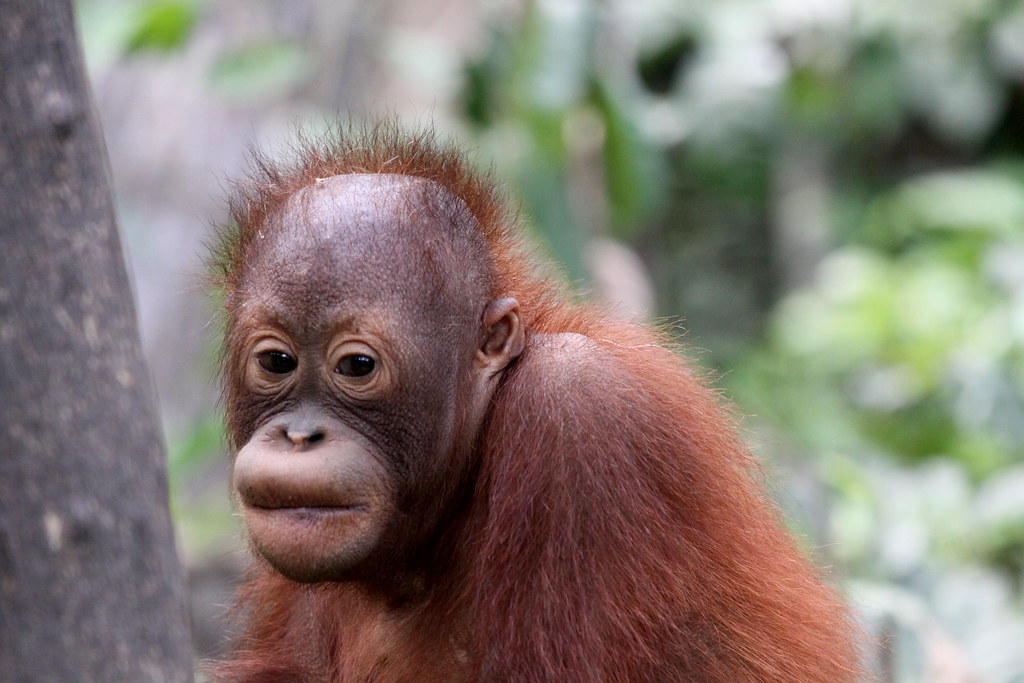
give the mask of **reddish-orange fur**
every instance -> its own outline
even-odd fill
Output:
[[[345,133],[300,147],[295,165],[281,168],[258,161],[258,173],[231,203],[235,224],[220,254],[221,284],[230,293],[245,265],[246,244],[258,236],[262,221],[299,189],[325,177],[348,173],[398,173],[434,179],[467,202],[490,246],[497,271],[489,295],[517,297],[527,335],[526,350],[502,378],[480,438],[475,486],[447,529],[440,530],[431,562],[436,568],[412,598],[399,604],[350,584],[294,584],[257,560],[239,601],[249,623],[233,659],[218,666],[219,681],[418,681],[441,680],[524,681],[838,681],[855,679],[858,671],[850,616],[801,555],[755,481],[757,470],[715,397],[657,330],[609,319],[593,308],[574,304],[524,257],[515,222],[489,178],[472,174],[457,151],[385,126],[361,134]]]

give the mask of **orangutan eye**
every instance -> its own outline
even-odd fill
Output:
[[[364,377],[372,373],[375,368],[375,360],[370,356],[363,354],[353,354],[342,357],[334,371],[338,374],[349,377]]]
[[[286,374],[292,372],[297,366],[297,361],[291,356],[283,352],[277,351],[265,351],[257,354],[257,361],[262,368],[268,372],[275,374]]]

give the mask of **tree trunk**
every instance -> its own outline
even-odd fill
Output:
[[[190,681],[192,676],[182,572],[176,553],[168,505],[166,470],[150,381],[141,353],[132,299],[115,224],[104,151],[88,89],[69,0],[0,0],[0,678],[4,681]]]

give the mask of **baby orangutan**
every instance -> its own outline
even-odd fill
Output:
[[[257,159],[256,170],[231,201],[233,220],[214,259],[226,302],[225,398],[229,439],[237,451],[232,481],[256,559],[240,598],[246,625],[235,653],[212,673],[221,681],[788,681],[833,683],[857,678],[857,658],[849,614],[804,559],[752,477],[754,465],[717,400],[658,330],[609,318],[594,307],[574,303],[525,256],[515,221],[489,178],[474,174],[458,150],[384,126],[305,145],[293,163],[279,166]]]

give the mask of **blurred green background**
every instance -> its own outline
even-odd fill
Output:
[[[257,141],[272,151],[287,142],[296,124],[317,130],[335,119],[393,117],[458,138],[506,179],[545,254],[559,262],[567,279],[630,316],[669,322],[738,407],[746,437],[772,476],[772,492],[883,646],[869,648],[868,659],[882,679],[900,681],[1024,681],[1024,2],[1012,0],[529,0],[212,0],[79,0],[79,21],[108,145],[122,227],[135,277],[146,348],[159,389],[170,454],[173,504],[194,597],[197,652],[205,656],[221,648],[223,626],[211,618],[228,597],[241,560],[239,532],[227,501],[226,460],[216,406],[216,304],[202,292],[202,259],[212,223],[223,218],[224,179],[240,175],[247,145]]]

